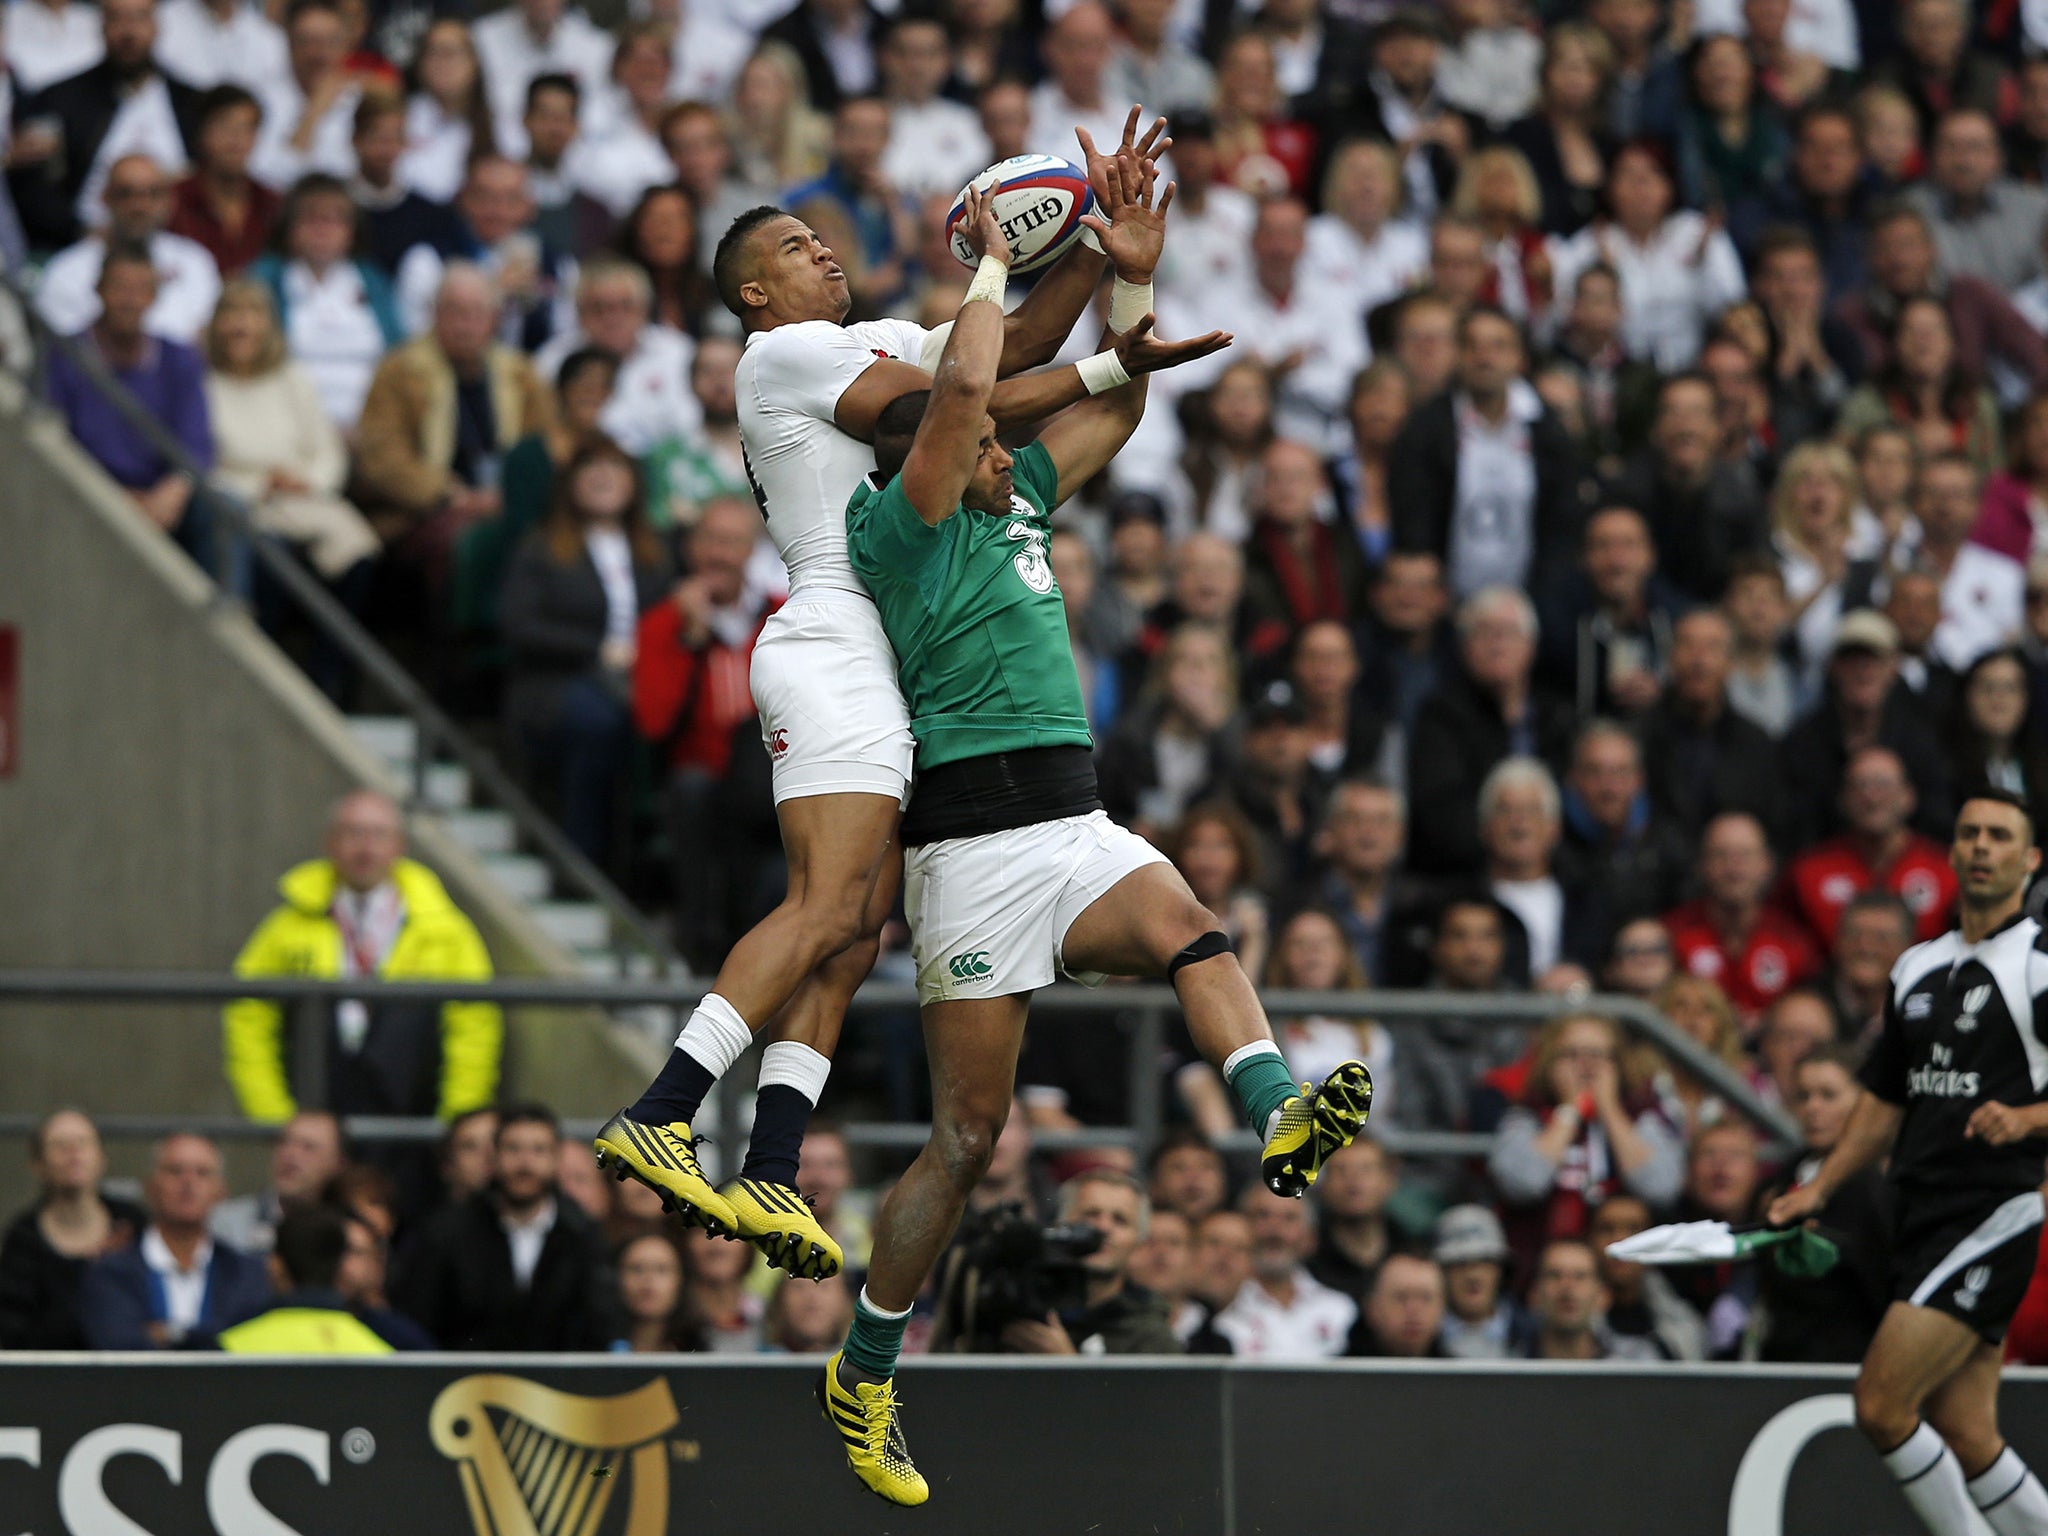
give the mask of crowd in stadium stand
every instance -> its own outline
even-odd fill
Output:
[[[1112,1231],[1092,1292],[1103,1326],[1018,1324],[1016,1348],[1152,1338],[1243,1353],[1854,1358],[1882,1297],[1883,1204],[1865,1185],[1836,1197],[1849,1262],[1825,1283],[1754,1268],[1657,1273],[1607,1259],[1609,1242],[1673,1213],[1742,1218],[1781,1169],[1717,1091],[1598,1015],[1529,1028],[1460,1013],[1461,994],[1602,989],[1649,1000],[1825,1148],[1838,1133],[1896,956],[1947,925],[1955,889],[1942,846],[1957,798],[1981,783],[2036,795],[2048,774],[2048,10],[1959,0],[1262,0],[799,0],[521,1],[486,15],[407,0],[12,0],[3,16],[9,116],[0,257],[184,447],[464,716],[484,719],[581,848],[668,912],[679,948],[703,968],[779,896],[780,863],[745,662],[785,580],[753,509],[734,419],[738,327],[711,289],[710,252],[736,212],[777,201],[820,231],[848,270],[856,315],[950,319],[965,290],[943,223],[961,181],[998,157],[1118,141],[1130,103],[1170,115],[1176,196],[1156,292],[1163,334],[1232,329],[1231,351],[1159,377],[1138,437],[1063,515],[1052,548],[1111,813],[1161,842],[1268,986],[1434,988],[1445,1015],[1425,1032],[1340,1016],[1277,1025],[1297,1077],[1363,1051],[1381,1126],[1498,1132],[1485,1166],[1347,1152],[1301,1208],[1230,1190],[1222,1086],[1190,1057],[1161,1086],[1176,1132],[1131,1173],[1030,1155],[1031,1131],[1123,1121],[1123,1044],[1102,1018],[1036,1023],[991,1189]],[[637,1185],[604,1186],[572,1155],[551,1198],[552,1121],[525,1110],[454,1121],[439,1184],[377,1168],[334,1196],[300,1166],[223,1231],[218,1153],[190,1138],[159,1148],[142,1209],[101,1197],[91,1127],[59,1116],[34,1152],[46,1193],[0,1257],[0,1343],[162,1342],[219,1331],[231,1302],[274,1286],[340,1295],[373,1330],[450,1344],[810,1347],[844,1323],[846,1287],[775,1287],[742,1249],[649,1228]],[[60,355],[47,388],[81,445],[167,534],[204,553],[215,509]],[[340,1277],[317,1274],[333,1233],[307,1229],[288,1268],[229,1260],[287,1205],[337,1201],[349,1239]],[[861,1208],[843,1143],[814,1132],[804,1186],[856,1252]],[[256,608],[339,702],[361,682],[254,577]],[[900,1118],[920,1103],[898,1035],[868,1049],[869,1092]],[[260,1118],[291,1112],[279,1073],[240,1062],[237,1087]],[[578,1303],[529,1333],[538,1265]],[[481,1292],[464,1254],[504,1254]]]

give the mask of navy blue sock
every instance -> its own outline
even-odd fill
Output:
[[[627,1113],[630,1118],[642,1124],[663,1125],[692,1119],[715,1082],[711,1071],[685,1051],[675,1047],[654,1081]]]
[[[773,1083],[758,1090],[755,1118],[741,1177],[795,1187],[801,1147],[812,1104],[798,1088],[784,1083]]]

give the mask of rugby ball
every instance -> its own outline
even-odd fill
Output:
[[[968,188],[995,189],[994,212],[1012,249],[1011,273],[1020,275],[1043,270],[1065,253],[1082,233],[1081,217],[1095,211],[1096,201],[1083,169],[1055,155],[1027,154],[1004,160],[981,172],[963,189],[948,215],[947,230],[954,255],[967,267],[978,263],[960,228]]]

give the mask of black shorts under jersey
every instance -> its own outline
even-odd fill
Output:
[[[1893,1254],[1894,1300],[1941,1311],[1970,1327],[1989,1343],[2000,1343],[2034,1276],[2045,1207],[2038,1189],[2017,1193],[2004,1189],[1939,1189],[1895,1187],[1897,1225]]]

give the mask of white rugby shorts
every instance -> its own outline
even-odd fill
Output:
[[[1061,956],[1067,931],[1087,908],[1131,872],[1168,860],[1156,848],[1100,811],[968,838],[944,839],[907,850],[904,888],[920,1002],[1015,995],[1048,985],[1061,971],[1088,985],[1100,984],[1103,974],[1066,972]]]
[[[896,661],[874,604],[866,596],[829,587],[799,590],[766,622],[753,652],[749,679],[771,765],[774,802],[844,792],[882,794],[906,805],[916,749],[896,675]]]

